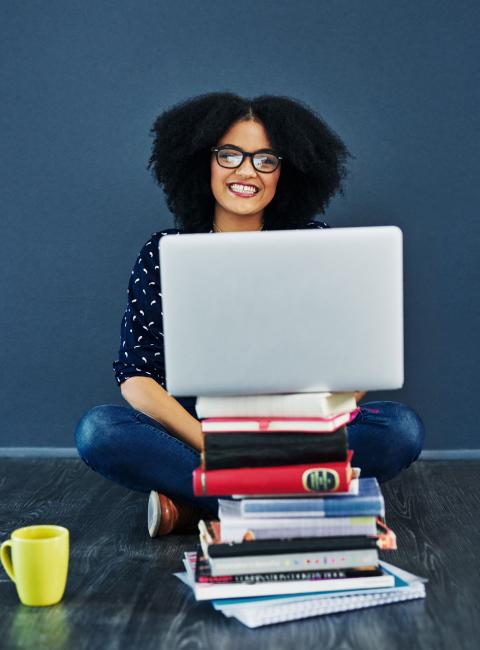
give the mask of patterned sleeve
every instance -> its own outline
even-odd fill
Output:
[[[127,306],[121,324],[121,335],[118,359],[112,363],[116,381],[119,386],[130,376],[150,376],[166,389],[164,358],[162,301],[160,282],[158,242],[163,233],[153,233],[149,241],[143,246],[131,272],[127,291],[128,297]]]

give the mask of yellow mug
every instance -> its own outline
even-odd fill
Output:
[[[11,538],[2,544],[0,550],[0,558],[4,568],[11,580],[15,583],[18,595],[22,604],[30,606],[44,606],[56,604],[63,598],[67,578],[69,555],[69,530],[63,527],[55,525],[35,525],[20,528],[12,532]]]

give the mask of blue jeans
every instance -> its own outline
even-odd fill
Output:
[[[108,479],[130,489],[145,492],[156,490],[180,501],[192,504],[209,513],[218,514],[218,499],[213,497],[194,497],[192,485],[192,472],[200,463],[199,453],[195,449],[171,434],[156,420],[129,406],[107,405],[95,406],[85,413],[77,425],[75,432],[77,449],[82,460],[92,469]],[[401,403],[389,401],[362,403],[358,416],[348,426],[349,447],[354,450],[353,465],[361,468],[361,476],[376,476],[380,483],[390,480],[417,459],[422,449],[425,432],[423,422],[413,410]],[[184,397],[177,400],[196,418],[195,397]]]

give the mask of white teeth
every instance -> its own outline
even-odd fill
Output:
[[[235,184],[230,184],[229,188],[236,192],[240,192],[246,194],[255,194],[258,190],[253,188],[252,186],[247,186]]]

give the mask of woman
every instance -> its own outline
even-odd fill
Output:
[[[158,246],[160,237],[180,233],[222,232],[329,227],[325,222],[313,220],[315,215],[323,212],[335,192],[341,191],[349,153],[340,138],[306,105],[287,97],[261,96],[249,101],[231,93],[208,93],[180,103],[158,117],[152,128],[154,139],[148,167],[166,194],[167,205],[175,217],[175,227],[154,233],[142,248],[132,271],[128,289],[128,304],[122,321],[119,357],[112,365],[123,396],[130,406],[104,405],[93,407],[81,419],[75,430],[78,452],[87,465],[107,478],[131,489],[149,492],[148,526],[151,537],[195,526],[200,516],[217,515],[217,498],[195,498],[192,489],[192,470],[198,466],[202,441],[201,426],[195,411],[195,396],[175,399],[166,392],[164,360]],[[421,452],[425,430],[420,419],[408,406],[395,402],[371,402],[362,405],[358,415],[348,428],[349,445],[354,451],[355,465],[361,467],[363,476],[375,476],[381,481],[389,480],[411,464]],[[361,400],[366,393],[359,392],[356,399]]]

